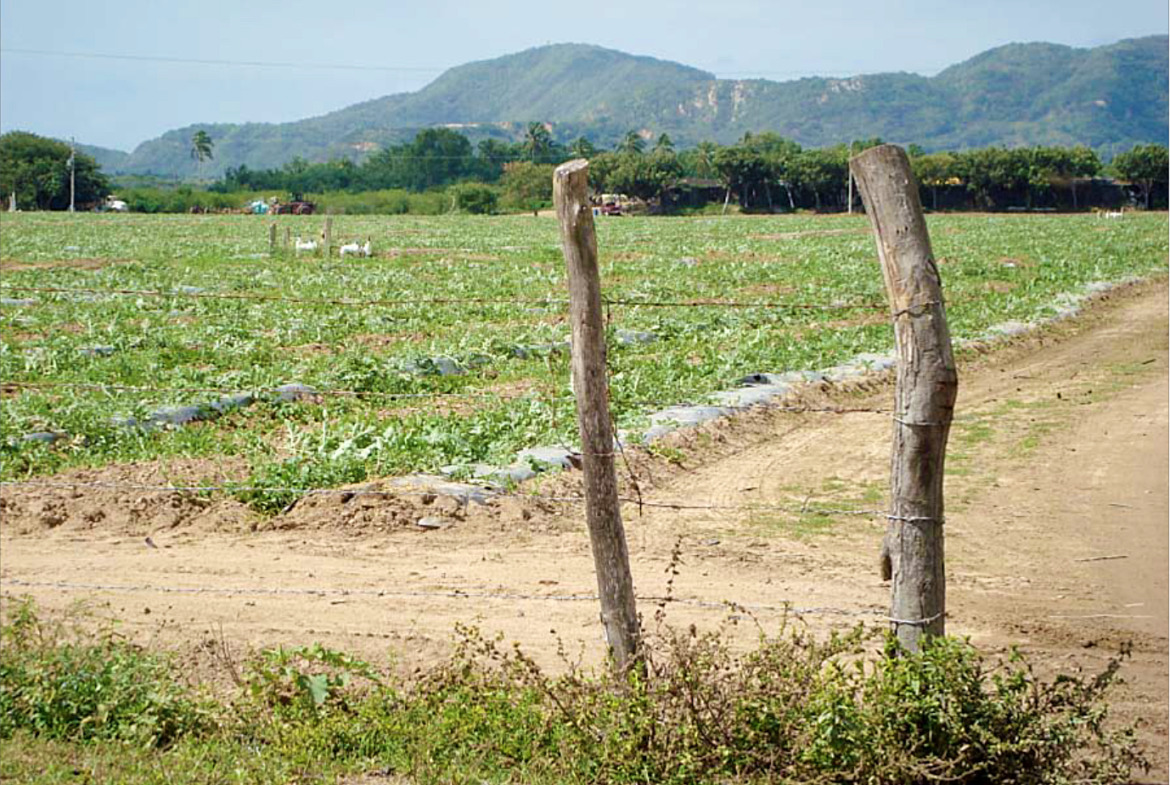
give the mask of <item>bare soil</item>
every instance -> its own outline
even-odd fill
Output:
[[[5,489],[0,505],[0,578],[6,600],[27,594],[52,611],[85,599],[97,614],[117,617],[128,635],[179,651],[195,673],[213,680],[229,667],[222,652],[317,641],[408,669],[434,661],[448,651],[460,621],[518,642],[548,668],[564,667],[556,648],[595,664],[603,652],[592,560],[578,504],[512,497],[464,506],[446,497],[325,494],[304,500],[280,516],[265,519],[229,499],[108,489]],[[1126,640],[1134,647],[1113,706],[1122,719],[1138,720],[1155,763],[1154,782],[1167,779],[1167,743],[1168,315],[1166,282],[1116,291],[1077,317],[1015,342],[961,353],[959,402],[948,455],[948,631],[966,635],[989,653],[1019,646],[1046,672],[1100,669]],[[886,413],[893,394],[887,377],[839,388],[811,389],[805,403],[840,406],[846,413],[757,411],[673,436],[650,451],[627,451],[637,488],[624,477],[623,495],[703,507],[683,510],[627,504],[624,513],[635,578],[646,623],[662,605],[669,624],[723,629],[736,644],[750,645],[760,627],[773,632],[785,621],[820,630],[883,621],[889,592],[878,576],[877,555],[884,524],[869,516],[816,514],[816,509],[883,509],[891,427]],[[65,473],[51,481],[161,483],[232,478],[242,469],[230,462],[124,466]],[[573,471],[524,489],[543,494],[576,494],[581,478]],[[416,525],[424,515],[441,522],[436,530]],[[681,559],[672,587],[670,569],[676,546]]]

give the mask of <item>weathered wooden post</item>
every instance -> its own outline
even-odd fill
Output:
[[[290,252],[291,242],[291,227],[286,227],[284,235],[283,246],[283,251],[286,255]]]
[[[601,605],[601,617],[616,669],[623,673],[640,659],[640,627],[636,610],[634,589],[618,496],[614,455],[614,439],[609,411],[604,329],[596,234],[588,196],[588,161],[580,159],[560,165],[554,172],[554,198],[567,268],[572,332],[571,361],[582,451],[586,518],[591,540]]]
[[[891,479],[891,508],[881,556],[882,577],[893,581],[890,622],[901,645],[916,652],[924,635],[942,635],[945,631],[944,503],[943,494],[945,452],[957,392],[958,380],[947,323],[939,273],[933,255],[916,182],[904,150],[891,144],[870,148],[849,161],[872,226],[893,317],[897,360]]]
[[[323,232],[322,252],[323,258],[328,259],[330,255],[332,242],[332,221],[331,217],[326,217]]]
[[[276,254],[277,238],[277,227],[275,222],[269,224],[269,246],[270,254]]]

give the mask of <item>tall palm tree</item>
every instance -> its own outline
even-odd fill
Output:
[[[715,163],[715,157],[720,147],[715,143],[710,141],[704,141],[697,144],[694,151],[695,169],[695,175],[702,178],[711,178],[717,176],[717,169]]]
[[[654,152],[674,152],[675,148],[673,141],[668,134],[663,132],[657,140],[654,147]]]
[[[202,176],[202,164],[205,159],[213,159],[213,151],[214,143],[207,131],[200,129],[193,136],[191,140],[191,148],[190,152],[192,159],[197,160],[198,172],[200,180]]]
[[[593,143],[583,135],[573,142],[570,146],[570,151],[579,158],[591,158],[597,153],[597,149]]]
[[[645,145],[644,141],[637,131],[631,129],[625,136],[615,149],[620,153],[631,153],[638,154],[642,153]]]
[[[532,162],[544,162],[551,150],[552,144],[552,136],[544,123],[532,122],[528,126],[525,137],[524,147]]]

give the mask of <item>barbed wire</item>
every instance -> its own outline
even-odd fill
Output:
[[[128,296],[172,298],[217,299],[323,305],[378,307],[407,307],[441,305],[500,305],[551,306],[568,307],[569,300],[556,298],[498,298],[476,297],[382,299],[362,300],[343,298],[310,298],[238,292],[173,291],[75,287],[39,287],[6,284],[0,287],[0,291],[54,294],[86,294],[102,296]],[[889,308],[884,304],[864,302],[854,303],[789,303],[766,301],[745,302],[713,299],[689,300],[644,300],[620,298],[602,298],[607,306],[661,308],[716,308],[843,311],[854,310],[879,310]]]
[[[278,387],[261,386],[249,388],[235,388],[211,386],[204,387],[198,386],[158,387],[95,383],[40,381],[36,382],[2,381],[0,388],[51,389],[84,389],[107,392],[142,392],[169,395],[180,393],[223,393],[231,395],[253,394],[258,396],[290,394],[306,398],[321,397],[340,397],[398,399],[460,398],[467,399],[509,399],[522,398],[535,391],[488,391],[454,392],[436,391],[405,393],[335,389],[320,389],[307,385],[302,389],[282,389]]]
[[[595,594],[531,594],[512,592],[490,592],[456,589],[435,591],[370,588],[311,588],[289,587],[278,588],[193,586],[163,586],[147,584],[108,584],[59,581],[31,581],[11,577],[0,583],[16,587],[92,591],[115,591],[133,593],[208,594],[262,596],[375,597],[476,599],[509,601],[596,602],[600,597]],[[640,601],[729,611],[742,610],[757,612],[789,613],[797,616],[810,615],[871,616],[881,618],[885,612],[877,609],[845,609],[826,606],[800,607],[790,604],[752,604],[729,601],[717,601],[661,595],[639,595],[635,598]]]
[[[30,488],[68,490],[107,490],[146,493],[207,494],[215,493],[294,494],[302,498],[313,496],[331,496],[431,497],[448,495],[466,502],[475,501],[482,503],[494,498],[512,498],[535,502],[582,504],[587,500],[585,496],[511,491],[490,483],[465,483],[453,479],[439,481],[430,486],[410,485],[384,489],[363,487],[335,488],[316,488],[285,486],[260,486],[228,483],[217,485],[160,485],[101,481],[83,482],[27,480],[0,480],[0,488]],[[834,515],[908,520],[881,510],[822,507],[807,503],[785,505],[768,503],[748,504],[700,504],[674,500],[654,501],[619,495],[618,501],[640,507],[681,511],[758,512],[780,512],[799,515]]]
[[[356,306],[414,306],[475,304],[490,305],[528,305],[532,306],[567,305],[569,300],[547,299],[501,298],[418,298],[359,300],[344,298],[311,298],[238,292],[174,291],[70,287],[38,287],[6,285],[0,286],[0,291],[58,294],[87,294],[103,296],[126,296],[205,299],[219,299],[270,302],[284,302],[300,304]]]
[[[267,386],[247,387],[191,386],[159,387],[88,382],[28,381],[0,381],[0,389],[77,389],[107,392],[151,393],[168,396],[180,393],[218,393],[232,395],[272,395],[293,394],[299,397],[341,397],[395,399],[500,399],[511,400],[529,397],[538,400],[557,402],[576,401],[572,394],[552,396],[536,387],[517,391],[434,391],[402,393],[323,388],[319,389],[309,385],[293,390]],[[759,409],[797,414],[805,413],[846,414],[862,413],[881,414],[893,414],[893,409],[878,407],[818,406],[763,401],[746,404],[730,404],[701,400],[697,398],[673,401],[641,399],[615,400],[611,397],[611,406],[618,402],[624,407],[657,407],[666,408],[701,406],[722,406],[736,410]],[[708,398],[726,390],[702,394]],[[750,391],[752,386],[748,385],[737,389]]]

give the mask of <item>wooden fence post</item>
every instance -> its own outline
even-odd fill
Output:
[[[933,255],[916,181],[904,150],[891,144],[868,149],[849,161],[872,226],[894,322],[897,363],[891,470],[891,508],[881,556],[882,577],[892,580],[890,623],[899,641],[908,651],[918,651],[922,636],[945,634],[944,502],[943,493],[945,452],[957,392],[958,380],[947,323],[939,273]]]
[[[571,360],[582,450],[586,517],[593,553],[601,606],[601,618],[617,671],[621,674],[641,659],[640,627],[637,615],[634,590],[617,489],[614,453],[614,436],[609,412],[604,329],[596,234],[588,195],[588,161],[580,159],[560,165],[554,172],[554,198],[567,268],[572,332]]]
[[[323,240],[322,244],[323,248],[323,258],[328,259],[330,255],[332,242],[332,218],[326,216],[323,233]]]
[[[291,227],[286,227],[284,235],[283,246],[283,252],[287,255],[290,251],[291,243]]]
[[[270,254],[276,254],[277,238],[277,227],[274,222],[269,224],[269,248]]]

